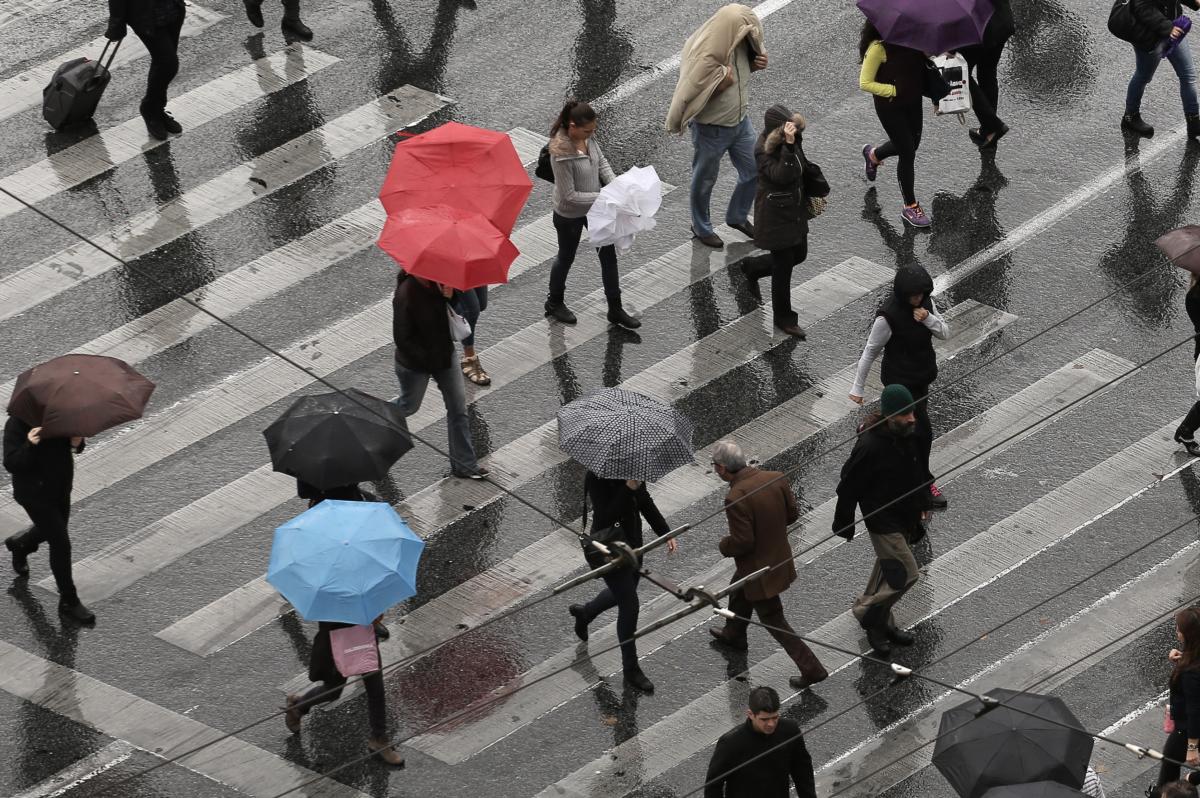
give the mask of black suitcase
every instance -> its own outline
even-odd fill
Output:
[[[93,116],[105,89],[111,80],[110,67],[121,42],[107,41],[98,61],[78,57],[63,64],[57,69],[43,92],[43,117],[57,131],[90,120]]]

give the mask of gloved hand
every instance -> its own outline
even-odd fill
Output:
[[[119,41],[126,37],[127,33],[127,26],[125,22],[121,20],[110,18],[106,32],[105,37],[111,41]]]

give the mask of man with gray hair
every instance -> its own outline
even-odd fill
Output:
[[[732,440],[721,440],[713,447],[712,460],[715,473],[731,485],[724,502],[730,531],[718,544],[721,554],[736,560],[735,581],[764,567],[773,569],[729,597],[728,609],[738,617],[727,620],[724,629],[709,628],[716,643],[738,651],[747,650],[747,619],[753,611],[800,669],[800,675],[791,677],[789,683],[794,689],[803,690],[827,677],[827,671],[804,641],[795,635],[784,614],[780,596],[797,577],[786,529],[799,518],[796,501],[786,476],[779,472],[761,470],[749,464],[740,447]]]

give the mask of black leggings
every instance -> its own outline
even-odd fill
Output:
[[[1181,427],[1189,436],[1195,433],[1197,429],[1200,429],[1200,401],[1196,401],[1193,405],[1182,422]]]
[[[141,103],[140,109],[143,113],[158,114],[166,109],[168,87],[177,74],[179,68],[178,47],[184,15],[180,14],[177,19],[148,24],[141,23],[131,26],[134,32],[142,42],[151,57],[145,96]]]
[[[67,605],[76,605],[79,601],[72,575],[72,554],[68,528],[70,509],[70,503],[69,499],[59,502],[40,502],[21,505],[33,524],[32,528],[14,536],[14,546],[26,554],[34,553],[43,542],[49,545],[49,562],[61,602]]]
[[[1003,50],[1003,44],[996,48],[985,48],[981,46],[963,51],[974,74],[969,83],[973,111],[981,125],[981,132],[985,135],[999,130],[1003,124],[996,112],[998,105],[998,66]]]
[[[915,181],[915,160],[922,133],[924,108],[921,102],[897,104],[893,101],[876,99],[875,110],[880,122],[889,138],[874,148],[875,158],[880,161],[893,156],[898,157],[897,176],[905,205],[916,204],[914,185]]]
[[[798,320],[797,314],[792,309],[790,294],[792,273],[795,266],[803,262],[807,255],[807,241],[805,237],[798,245],[788,248],[771,250],[767,256],[758,256],[747,261],[746,272],[751,278],[756,279],[770,275],[771,279],[773,317],[777,326],[796,324]]]
[[[1187,756],[1187,730],[1177,729],[1169,734],[1162,748],[1162,753],[1167,759],[1171,759],[1181,762],[1185,761]],[[1161,763],[1157,786],[1160,788],[1167,784],[1179,780],[1181,776],[1181,767],[1164,759]],[[1200,778],[1195,771],[1189,770],[1187,777],[1193,784],[1200,783]]]
[[[556,211],[552,217],[557,236],[558,253],[551,269],[549,287],[549,298],[553,301],[560,302],[564,299],[567,276],[577,253],[583,230],[587,226],[586,217],[572,218],[562,217]],[[614,299],[620,296],[617,259],[614,246],[608,245],[597,249],[601,267],[601,276],[606,298]]]

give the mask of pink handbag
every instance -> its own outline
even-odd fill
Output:
[[[1164,733],[1170,734],[1175,731],[1175,723],[1170,713],[1170,708],[1169,706],[1165,708],[1163,727]]]
[[[379,653],[373,625],[357,625],[330,631],[330,641],[335,665],[339,673],[346,677],[369,673],[380,669]]]

